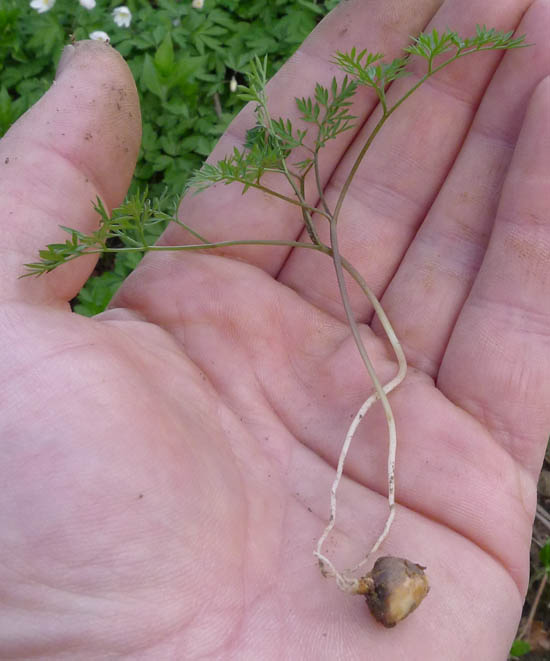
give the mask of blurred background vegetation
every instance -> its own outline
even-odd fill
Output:
[[[126,58],[137,84],[142,108],[143,140],[130,193],[147,190],[150,197],[162,199],[162,211],[173,213],[189,175],[200,166],[243,103],[232,90],[235,84],[244,82],[247,65],[255,55],[269,55],[270,76],[287,60],[318,22],[340,0],[163,0],[127,0],[125,4],[131,15],[129,26],[118,25],[113,13],[121,4],[119,0],[36,0],[32,3],[22,0],[3,0],[0,4],[0,135],[50,87],[63,46],[73,39],[85,39],[97,31],[106,32],[111,44]],[[73,304],[74,311],[90,316],[103,310],[120,284],[142,258],[137,252],[103,259]],[[158,225],[154,228],[160,233],[164,227]]]

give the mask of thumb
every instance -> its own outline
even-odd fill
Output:
[[[0,142],[0,208],[3,212],[0,227],[0,301],[15,300],[60,305],[71,299],[80,289],[94,267],[96,259],[92,256],[76,260],[40,278],[17,278],[24,273],[23,263],[36,260],[38,250],[53,242],[64,242],[69,236],[58,227],[63,224],[88,233],[97,226],[98,216],[92,206],[98,195],[108,210],[121,203],[129,185],[137,157],[141,136],[141,123],[138,95],[130,70],[116,50],[101,42],[83,41],[65,48],[54,83],[42,98],[12,126]]]

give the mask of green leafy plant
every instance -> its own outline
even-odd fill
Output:
[[[138,86],[143,117],[143,143],[135,174],[134,190],[146,183],[153,195],[160,195],[166,186],[172,191],[181,191],[190,173],[199,167],[242,103],[228,88],[232,76],[241,79],[253,56],[269,54],[271,74],[286,60],[326,13],[337,4],[334,0],[316,3],[291,0],[240,0],[206,0],[202,9],[195,9],[191,3],[178,0],[126,0],[98,0],[93,10],[87,10],[75,0],[57,0],[50,10],[40,14],[18,0],[6,0],[0,9],[0,67],[4,97],[0,97],[0,134],[47,90],[55,73],[55,63],[63,47],[71,39],[87,39],[96,31],[106,31],[110,42],[127,60]],[[131,11],[131,22],[128,27],[117,25],[112,16],[113,8],[125,3]],[[3,116],[2,109],[9,104],[12,109]]]
[[[330,510],[328,522],[314,550],[323,575],[333,577],[340,588],[348,593],[365,595],[373,616],[389,628],[413,611],[428,592],[428,583],[421,566],[399,558],[379,558],[372,571],[361,577],[361,570],[388,535],[395,513],[395,461],[397,446],[396,424],[388,396],[405,378],[407,367],[404,353],[389,320],[377,298],[354,266],[341,255],[338,240],[338,221],[349,187],[374,139],[395,111],[429,78],[462,57],[484,51],[525,47],[524,38],[478,25],[474,37],[463,38],[451,30],[421,34],[405,49],[403,57],[385,63],[383,54],[365,51],[336,52],[334,60],[346,75],[342,80],[333,79],[328,87],[316,84],[313,96],[295,100],[307,129],[296,128],[289,119],[271,117],[265,89],[268,78],[268,58],[257,58],[251,63],[248,86],[239,86],[240,98],[254,104],[256,123],[248,132],[244,149],[237,149],[216,163],[205,165],[192,176],[186,185],[189,190],[198,192],[216,183],[241,185],[244,193],[252,187],[299,207],[309,240],[301,242],[272,240],[254,241],[243,239],[212,243],[175,218],[164,213],[158,201],[151,203],[143,196],[135,196],[121,209],[109,216],[99,201],[96,206],[100,219],[99,229],[89,235],[64,227],[69,236],[65,243],[50,245],[40,252],[38,261],[27,265],[28,274],[40,275],[84,254],[144,252],[162,250],[202,250],[233,245],[282,245],[319,251],[328,256],[333,262],[345,315],[362,361],[374,386],[374,391],[362,405],[352,421],[344,440],[330,494]],[[324,552],[324,545],[336,522],[338,490],[348,452],[358,426],[372,405],[379,400],[385,413],[389,441],[388,462],[388,516],[382,531],[372,547],[354,567],[340,571]],[[350,112],[351,100],[360,85],[372,88],[379,99],[381,112],[379,119],[357,155],[333,206],[325,199],[320,174],[321,149],[331,140],[353,127],[355,118]],[[394,377],[384,384],[380,382],[362,341],[351,307],[344,275],[345,270],[355,280],[374,308],[394,352],[398,368]],[[197,240],[193,245],[156,246],[148,241],[147,232],[156,223],[175,222],[192,232]],[[393,81],[407,75],[410,58],[415,56],[426,59],[426,70],[396,102],[387,98],[387,87]],[[305,201],[306,177],[314,177],[320,202],[315,209]],[[321,241],[313,219],[314,214],[328,224],[330,239],[328,243]],[[162,41],[162,66],[171,66],[172,59],[170,42]],[[292,194],[282,194],[274,183],[274,175],[291,188]],[[109,246],[111,240],[124,241],[124,246]],[[404,582],[413,590],[403,597]],[[271,184],[266,184],[264,178],[268,173]],[[295,152],[298,148],[301,154],[298,161]]]
[[[87,10],[76,0],[56,0],[50,11],[39,13],[20,0],[4,0],[0,5],[0,138],[12,123],[42,96],[55,76],[56,63],[64,45],[72,39],[86,39],[97,30],[107,33],[111,45],[124,56],[133,73],[139,92],[143,126],[143,138],[130,194],[146,189],[163,204],[162,211],[171,211],[173,198],[180,195],[191,173],[200,166],[232,119],[245,103],[229,87],[232,80],[243,82],[245,72],[254,56],[269,54],[269,76],[289,57],[320,20],[339,0],[312,2],[296,0],[205,0],[202,10],[194,8],[189,0],[97,0],[93,10]],[[138,262],[134,253],[120,253],[107,260],[101,260],[94,274],[80,293],[74,306],[81,314],[92,315],[104,309],[113,293]],[[117,25],[111,12],[121,3],[131,10],[131,21],[128,27]],[[164,227],[159,223],[155,228],[158,236]]]
[[[516,639],[512,645],[510,652],[510,656],[515,657],[521,657],[530,652],[531,648],[528,642],[520,639]]]

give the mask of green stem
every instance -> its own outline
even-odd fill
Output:
[[[343,202],[347,194],[352,181],[353,180],[360,165],[367,151],[370,147],[374,139],[382,127],[389,115],[384,113],[381,118],[369,136],[358,155],[348,175],[340,192],[334,211],[332,220],[335,224],[337,223]]]
[[[154,245],[150,246],[114,248],[102,248],[95,250],[86,251],[85,254],[111,253],[145,251],[151,252],[170,251],[198,251],[206,249],[211,249],[228,247],[240,245],[255,245],[286,246],[290,247],[314,249],[324,253],[329,252],[321,245],[316,245],[311,243],[280,240],[230,240],[210,243],[169,246],[162,246]]]
[[[206,244],[211,243],[207,239],[200,234],[189,226],[181,221],[175,216],[169,219],[184,229],[200,241]]]
[[[281,157],[281,160],[286,177],[294,191],[302,209],[302,218],[309,236],[313,243],[317,244],[321,243],[314,226],[311,212],[306,208],[307,206],[305,200],[305,175],[299,176],[300,184],[300,189],[296,186],[294,181],[288,170],[285,159]]]
[[[23,264],[29,271],[18,277],[22,278],[52,271],[59,266],[85,255],[94,254],[116,253],[176,251],[196,251],[242,245],[258,246],[262,245],[271,246],[283,246],[295,248],[304,248],[317,251],[326,254],[331,254],[330,248],[321,242],[317,244],[305,242],[278,240],[231,240],[209,243],[170,246],[162,245],[148,245],[117,248],[101,247],[70,255],[63,260],[49,267],[43,262]]]
[[[469,54],[486,50],[495,50],[487,47],[488,48],[479,48],[468,51],[460,51],[444,62],[434,68],[431,68],[431,61],[428,72],[413,86],[392,106],[387,110],[384,103],[382,117],[378,122],[359,153],[345,181],[337,201],[333,217],[334,221],[337,222],[341,209],[342,205],[352,181],[366,153],[370,147],[374,139],[384,124],[397,108],[427,80],[449,64]]]
[[[294,205],[313,213],[318,213],[326,217],[330,220],[326,213],[309,205],[304,202],[301,202],[260,184],[250,182],[237,177],[232,177],[230,181],[240,183],[248,187],[254,188]]]
[[[317,245],[321,245],[322,243],[319,237],[315,227],[313,221],[311,213],[306,210],[302,207],[302,215],[304,224],[307,232],[312,242]],[[305,200],[305,172],[300,179],[300,187],[301,197]]]
[[[382,326],[395,354],[398,364],[398,372],[395,378],[400,382],[404,379],[406,373],[407,365],[405,355],[400,343],[394,330],[379,300],[361,275],[350,262],[341,256],[342,266],[352,276],[363,292],[373,307],[375,313],[378,317]]]
[[[328,204],[325,197],[320,175],[318,155],[318,148],[314,152],[313,160],[315,176],[316,183],[319,195],[320,200],[326,213],[331,217],[331,213]]]
[[[372,554],[376,552],[389,533],[395,514],[395,464],[397,441],[395,419],[386,395],[404,379],[406,368],[405,357],[385,314],[381,318],[382,323],[395,350],[399,365],[398,374],[389,382],[382,387],[364,346],[351,307],[343,273],[343,262],[339,250],[336,224],[333,220],[330,224],[330,234],[333,259],[341,298],[349,325],[357,347],[375,388],[375,393],[369,396],[355,416],[349,428],[340,453],[336,474],[331,490],[331,500],[329,521],[317,544],[314,554],[318,559],[323,575],[334,575],[337,585],[343,590],[350,593],[357,593],[357,580],[352,575],[365,564]],[[382,532],[366,556],[352,569],[341,573],[323,553],[322,548],[336,521],[336,494],[343,472],[345,460],[357,428],[364,416],[376,399],[380,399],[385,413],[388,430],[388,460],[387,465],[389,513]],[[352,266],[348,264],[348,270],[352,269],[354,276],[358,276],[366,294],[366,284]],[[369,300],[377,299],[369,289]],[[377,301],[377,306],[381,311],[381,305]]]
[[[338,286],[346,317],[356,345],[364,364],[373,383],[376,392],[382,404],[389,428],[393,423],[393,415],[389,402],[371,361],[364,346],[351,306],[343,271],[342,259],[339,250],[336,222],[330,222],[330,237],[333,261],[335,268]]]

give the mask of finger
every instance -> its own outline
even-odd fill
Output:
[[[428,211],[459,151],[481,98],[502,56],[502,52],[486,52],[469,56],[451,65],[431,78],[400,107],[376,137],[348,192],[338,223],[341,252],[362,274],[371,288],[379,295],[384,291]],[[498,26],[502,30],[513,30],[517,25],[529,0],[511,0],[497,3],[474,3],[470,0],[445,3],[425,29],[444,31],[448,26],[463,36],[475,34],[476,23]],[[294,251],[280,275],[281,280],[297,290],[318,306],[343,318],[343,310],[330,261],[311,251]],[[354,144],[336,170],[326,190],[329,205],[333,206],[358,153],[380,118],[380,110],[370,117]],[[389,105],[398,101],[426,71],[426,61],[414,57],[410,66],[415,70],[412,76],[394,82],[388,92]],[[373,310],[357,286],[350,285],[350,295],[357,317],[365,322],[370,319]],[[321,223],[320,232],[322,239],[328,242],[328,224]]]
[[[98,216],[92,207],[98,195],[108,209],[121,203],[127,190],[134,168],[140,141],[141,129],[138,97],[131,73],[120,55],[108,45],[91,41],[83,41],[67,47],[61,59],[61,67],[51,88],[8,132],[0,142],[0,166],[3,170],[0,185],[0,207],[4,210],[0,240],[2,255],[0,262],[0,296],[2,300],[15,299],[37,302],[59,303],[68,301],[79,291],[95,264],[95,258],[78,259],[43,277],[18,279],[24,272],[23,264],[36,260],[38,251],[48,243],[64,242],[69,236],[57,227],[62,224],[88,233],[97,226]]]
[[[316,81],[328,86],[338,70],[330,61],[337,49],[346,50],[353,46],[365,44],[372,51],[382,50],[392,57],[397,55],[408,35],[420,31],[442,0],[392,0],[386,3],[375,0],[353,0],[339,5],[317,28],[288,63],[280,71],[270,83],[267,89],[271,113],[275,117],[291,118],[294,126],[306,128],[310,125],[300,125],[295,98],[313,95]],[[212,241],[240,238],[251,239],[276,239],[294,240],[303,225],[299,209],[259,191],[249,190],[245,196],[241,195],[242,185],[234,184],[230,186],[218,185],[199,195],[187,195],[180,204],[179,218]],[[234,147],[242,148],[247,130],[256,124],[253,106],[249,104],[238,116],[218,144],[209,160],[215,162],[231,152]],[[278,272],[288,253],[288,249],[269,247],[231,248],[231,255],[255,263],[273,274]],[[325,183],[354,136],[350,130],[331,143],[324,151],[321,178]],[[357,117],[359,127],[376,105],[376,94],[363,89],[358,94],[351,111]],[[160,241],[171,244],[196,241],[173,225]],[[274,188],[290,195],[292,190],[278,177],[265,180]],[[313,205],[317,203],[317,195],[310,179],[307,188],[307,203]],[[293,163],[302,159],[300,153],[291,159]]]
[[[481,264],[497,209],[499,197],[530,97],[539,82],[550,73],[550,43],[547,37],[550,26],[550,5],[537,1],[527,12],[518,29],[533,46],[506,54],[489,87],[463,147],[444,185],[385,293],[382,302],[405,349],[409,363],[435,377],[458,314],[470,290]],[[374,328],[381,331],[376,320]]]
[[[438,386],[454,402],[471,413],[489,427],[494,436],[513,457],[531,471],[534,479],[538,475],[550,427],[550,410],[547,405],[550,398],[550,355],[548,339],[550,335],[550,196],[548,185],[550,175],[550,77],[546,77],[534,92],[504,186],[495,224],[481,269],[455,327],[438,376]]]

